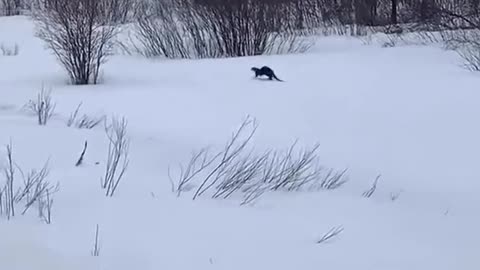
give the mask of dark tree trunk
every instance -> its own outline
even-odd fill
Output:
[[[392,4],[391,11],[391,24],[396,25],[397,23],[397,0],[391,0]]]

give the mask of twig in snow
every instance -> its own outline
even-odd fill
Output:
[[[3,213],[4,212],[8,219],[9,219],[15,216],[15,203],[14,184],[15,172],[13,158],[13,147],[11,142],[6,146],[7,154],[7,166],[4,170],[6,181],[5,187],[3,189],[2,196],[4,201],[3,205],[4,209]]]
[[[342,226],[336,226],[338,227],[334,227],[324,234],[321,239],[317,241],[317,244],[321,244],[326,243],[336,237],[345,230],[344,229]]]
[[[80,156],[80,157],[76,163],[75,166],[77,166],[77,167],[81,165],[83,161],[85,153],[86,153],[87,145],[87,143],[89,142],[85,141],[83,150]]]
[[[71,127],[73,123],[74,124],[75,121],[79,112],[81,105],[82,107],[82,102],[80,102],[76,109],[72,114],[71,112],[69,119],[67,121],[67,126],[70,127]]]
[[[97,223],[96,227],[95,236],[94,246],[93,249],[91,253],[92,256],[97,257],[100,255],[99,237],[99,226]]]
[[[370,198],[375,192],[377,187],[378,181],[381,176],[382,175],[378,175],[372,185],[370,189],[366,191],[362,194],[364,196],[362,197]]]
[[[66,124],[69,127],[73,126],[79,129],[92,129],[98,125],[103,121],[105,120],[105,116],[104,115],[100,117],[95,117],[89,116],[85,114],[81,117],[77,119],[79,112],[82,103],[79,103],[79,104],[74,112],[70,114],[70,116]]]

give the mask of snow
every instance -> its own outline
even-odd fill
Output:
[[[78,269],[120,270],[133,269],[228,269],[235,270],[277,269],[356,269],[360,270],[479,269],[478,251],[480,219],[477,214],[480,209],[480,175],[479,76],[460,68],[461,59],[454,53],[431,46],[406,46],[391,48],[363,44],[359,40],[343,37],[321,37],[314,48],[306,54],[207,60],[148,60],[132,56],[116,55],[104,66],[102,84],[94,86],[68,86],[66,74],[34,34],[32,21],[24,17],[0,18],[0,44],[19,44],[19,56],[0,57],[0,145],[13,144],[15,159],[21,168],[39,168],[49,159],[51,181],[60,181],[60,190],[54,197],[52,224],[46,225],[34,214],[0,220],[0,261],[4,270],[47,269],[51,270]],[[298,138],[300,146],[320,143],[319,152],[324,165],[338,169],[348,168],[349,182],[339,190],[302,193],[268,193],[252,206],[239,206],[237,199],[219,200],[203,198],[192,202],[190,193],[178,198],[170,190],[168,168],[186,162],[191,152],[207,145],[222,146],[247,114],[258,119],[259,128],[253,142],[257,148],[287,147]],[[126,116],[128,120],[128,134],[131,139],[130,166],[114,198],[105,198],[99,184],[104,171],[107,145],[102,126],[91,130],[68,128],[64,122],[81,101],[82,113]],[[57,105],[55,117],[45,126],[38,126],[35,118],[20,109],[37,94],[42,84],[51,89]],[[269,65],[284,82],[254,81],[249,67]],[[317,240],[334,226],[343,226],[344,231],[330,243],[316,244]],[[381,177],[376,193],[369,200],[361,196],[379,173]],[[101,252],[99,257],[91,257],[97,223],[100,227]],[[86,139],[89,143],[84,166],[74,167]],[[390,199],[391,192],[401,194],[395,202]],[[2,146],[0,158],[6,157]]]

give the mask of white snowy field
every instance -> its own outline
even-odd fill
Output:
[[[300,55],[249,57],[234,59],[163,61],[116,55],[104,66],[101,84],[94,86],[68,86],[66,74],[39,39],[34,37],[33,23],[24,17],[0,18],[0,45],[19,45],[20,55],[0,58],[0,160],[6,159],[5,146],[12,141],[14,158],[20,167],[27,169],[39,168],[49,159],[51,182],[60,182],[60,190],[54,196],[51,225],[44,224],[33,211],[8,221],[2,217],[0,221],[0,268],[7,270],[98,270],[156,269],[187,270],[217,269],[226,270],[348,269],[365,270],[475,270],[480,268],[480,215],[480,75],[460,68],[461,60],[455,53],[432,47],[409,46],[393,48],[363,45],[359,40],[343,37],[321,38],[310,52]],[[324,165],[339,170],[347,169],[349,182],[337,190],[312,192],[273,192],[263,195],[254,205],[240,206],[238,198],[215,200],[208,196],[192,201],[192,192],[185,192],[179,199],[171,191],[168,168],[174,173],[180,163],[187,163],[191,153],[205,146],[222,147],[248,114],[260,124],[252,143],[257,148],[288,148],[297,138],[299,146],[320,145],[318,153]],[[128,121],[128,135],[130,139],[130,165],[115,195],[107,199],[99,184],[104,172],[108,147],[102,126],[90,130],[67,127],[64,122],[81,101],[82,112],[90,115],[125,116]],[[52,89],[52,96],[57,105],[56,114],[46,126],[38,126],[35,117],[25,113],[21,108],[40,91],[42,85]],[[284,82],[254,80],[250,67],[269,65]],[[335,226],[343,226],[343,232],[329,243],[315,243]],[[100,229],[100,257],[91,256],[97,223]],[[381,173],[376,193],[369,199],[361,196]],[[89,143],[83,166],[75,166],[86,139]],[[391,200],[392,194],[400,194],[397,200]]]

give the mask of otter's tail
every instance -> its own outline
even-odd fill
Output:
[[[274,77],[277,81],[284,82],[284,81],[280,79],[274,74],[273,75],[273,79]]]

